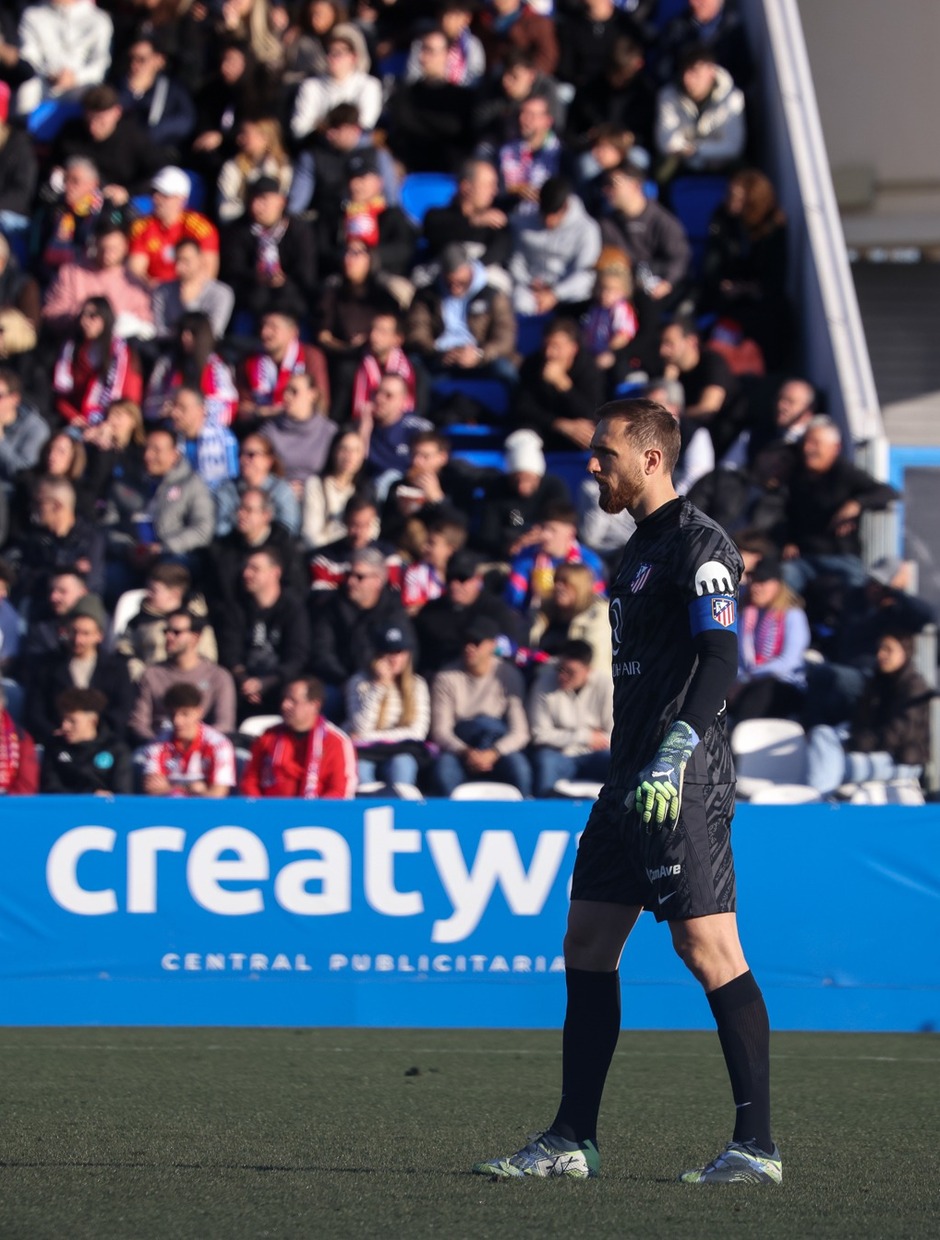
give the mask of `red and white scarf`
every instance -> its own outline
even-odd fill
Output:
[[[20,764],[20,741],[18,732],[9,713],[5,709],[0,714],[0,792],[7,792],[17,776]]]
[[[327,725],[323,717],[319,716],[308,735],[303,794],[303,799],[315,799],[319,797],[320,781],[320,770]],[[286,728],[278,737],[273,750],[267,771],[262,774],[262,786],[272,786],[275,781],[275,772],[289,755],[289,740]]]
[[[756,606],[750,605],[744,609],[743,626],[743,634],[746,656],[748,645],[753,649],[754,666],[760,666],[778,657],[782,651],[785,639],[786,611],[774,609],[759,610]]]
[[[379,196],[367,202],[359,203],[348,202],[346,208],[345,241],[360,241],[372,248],[376,247],[380,241],[379,226],[379,219],[386,209],[387,204],[384,196]]]
[[[260,405],[277,405],[281,403],[284,389],[292,374],[305,373],[306,369],[299,339],[294,339],[288,346],[280,365],[269,356],[263,353],[250,357],[246,365],[246,371],[249,387],[255,402]]]
[[[415,375],[413,367],[403,350],[397,347],[392,348],[384,365],[369,351],[364,355],[356,372],[351,410],[354,421],[361,418],[364,404],[371,403],[382,379],[390,374],[402,377],[408,387],[409,403],[405,412],[414,411],[415,393]]]
[[[102,421],[109,405],[123,393],[129,370],[130,352],[125,342],[116,336],[112,341],[107,368],[103,376],[99,370],[82,395],[80,410],[83,418],[88,425],[94,425]],[[63,396],[74,391],[76,352],[75,341],[67,341],[55,366],[53,384],[56,393]],[[89,348],[88,344],[81,344],[79,354]]]

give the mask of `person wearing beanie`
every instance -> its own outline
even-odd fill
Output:
[[[480,526],[473,536],[472,545],[478,550],[498,560],[509,560],[538,539],[536,524],[539,514],[548,504],[569,501],[568,487],[562,479],[547,472],[541,439],[535,431],[524,428],[510,433],[505,442],[505,469],[487,488],[481,503]]]

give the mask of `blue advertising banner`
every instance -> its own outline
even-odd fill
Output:
[[[0,881],[0,1025],[95,1024],[494,1027],[555,1027],[562,1021],[564,998],[561,948],[571,867],[589,806],[565,801],[528,803],[224,801],[44,797],[3,802],[4,859]],[[934,949],[940,927],[940,808],[758,807],[743,806],[734,820],[742,938],[778,1029],[914,1030],[940,1026],[940,958]],[[622,962],[625,1028],[704,1028],[711,1022],[698,988],[671,950],[668,929],[643,916]]]

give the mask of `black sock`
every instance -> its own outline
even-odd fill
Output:
[[[748,971],[707,995],[716,1024],[719,1038],[729,1074],[736,1111],[736,1121],[732,1140],[739,1142],[752,1142],[768,1154],[774,1148],[770,1132],[769,1064],[769,1020],[762,994],[752,974]]]
[[[563,1065],[562,1096],[558,1112],[551,1127],[559,1136],[581,1143],[589,1139],[596,1144],[596,1132],[599,1109],[607,1074],[620,1032],[621,1012],[619,972],[594,972],[569,968],[566,970],[567,1008],[563,1031]]]

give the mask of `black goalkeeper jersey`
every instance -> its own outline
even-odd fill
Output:
[[[653,758],[667,730],[679,714],[696,667],[695,636],[706,629],[737,629],[737,589],[743,567],[739,553],[723,529],[683,497],[669,502],[638,523],[610,588],[614,698],[609,785],[626,788],[637,772]],[[712,785],[733,783],[734,773],[722,710],[700,739],[685,770],[685,782]]]

